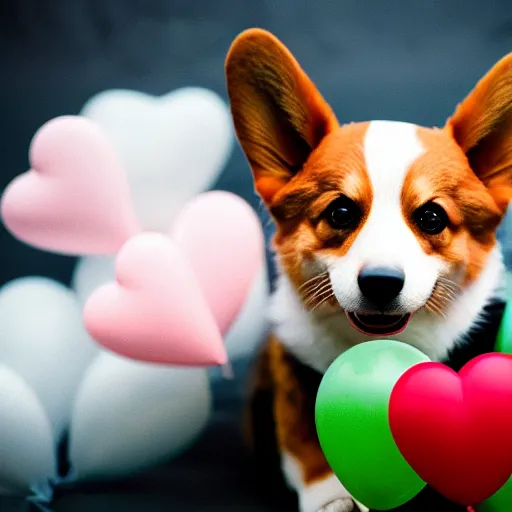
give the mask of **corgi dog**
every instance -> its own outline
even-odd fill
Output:
[[[235,38],[226,59],[227,88],[236,135],[251,168],[255,187],[277,228],[273,240],[278,276],[270,304],[271,334],[260,355],[252,401],[252,439],[259,452],[268,452],[268,443],[275,443],[284,479],[296,494],[300,512],[348,512],[357,508],[356,502],[332,472],[320,448],[315,428],[314,407],[318,386],[326,369],[344,351],[367,340],[389,338],[410,344],[434,360],[443,362],[457,370],[476,355],[492,351],[505,305],[505,271],[496,234],[512,196],[512,52],[497,63],[458,106],[443,128],[428,128],[402,122],[379,121],[342,124],[289,50],[273,35],[261,29],[249,29]],[[258,432],[272,433],[272,439],[258,438]]]

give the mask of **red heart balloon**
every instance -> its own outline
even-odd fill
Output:
[[[427,362],[413,366],[401,376],[394,387],[390,398],[389,417],[391,430],[396,443],[403,456],[422,479],[447,498],[463,505],[474,505],[488,498],[500,489],[510,477],[512,470],[512,357],[504,354],[492,353],[477,357],[464,366],[458,374],[441,363]]]

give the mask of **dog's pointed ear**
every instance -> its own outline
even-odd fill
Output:
[[[268,205],[276,192],[300,170],[310,154],[327,134],[339,126],[334,114],[315,86],[286,47],[273,35],[261,29],[250,29],[238,35],[227,54],[226,65],[227,88],[234,124],[238,139],[253,171],[256,190]]]
[[[465,153],[473,170],[489,191],[503,214],[512,198],[512,52],[499,61],[478,83],[463,102],[459,104],[453,116],[448,120],[446,128],[450,130],[453,136]]]

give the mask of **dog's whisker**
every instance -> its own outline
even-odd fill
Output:
[[[462,290],[462,286],[454,281],[443,276],[440,276],[437,281],[439,285],[445,287],[443,288],[449,289],[455,292],[459,292]]]
[[[433,295],[430,299],[426,304],[426,309],[433,314],[436,314],[442,318],[446,318],[446,314],[445,310],[450,303],[448,303]]]
[[[301,295],[304,299],[313,295],[320,289],[322,289],[327,286],[330,286],[331,282],[324,280],[323,280],[305,290],[302,291]]]
[[[331,283],[329,282],[324,284],[323,284],[319,289],[305,297],[302,301],[307,305],[322,297],[323,297],[326,292],[332,291]]]
[[[448,308],[451,303],[450,301],[443,300],[438,298],[431,302],[431,304],[437,308],[445,314],[446,309]]]
[[[310,304],[314,302],[324,295],[326,292],[331,291],[331,285],[332,284],[328,283],[318,290],[315,293],[304,299],[304,304],[307,306],[312,305]]]
[[[317,309],[323,305],[330,299],[334,297],[334,294],[331,290],[331,293],[324,298],[310,310],[310,312],[314,312]]]
[[[436,298],[448,302],[453,302],[456,298],[456,296],[452,294],[444,292],[439,292],[441,293],[436,294]]]
[[[444,286],[439,286],[436,291],[441,294],[449,295],[455,298],[459,296],[460,292],[449,288],[445,288]]]
[[[447,283],[445,283],[441,281],[437,283],[437,287],[441,289],[449,291],[453,293],[460,293],[461,289],[462,288],[458,288]]]
[[[426,309],[432,314],[439,316],[444,319],[445,317],[446,319],[446,314],[440,306],[436,304],[432,303],[427,303],[426,305]]]
[[[435,297],[451,301],[455,300],[458,296],[458,295],[453,293],[453,292],[446,290],[439,289],[432,295]]]
[[[426,305],[426,309],[430,312],[445,319],[447,315],[446,311],[458,297],[462,288],[454,281],[444,276],[440,276],[437,282],[431,297]]]
[[[312,285],[316,284],[318,280],[320,280],[321,279],[317,276],[314,276],[301,284],[297,289],[298,292],[300,292]]]
[[[440,285],[447,289],[449,289],[455,292],[460,292],[462,288],[459,286],[451,282],[439,281],[438,281]]]
[[[308,288],[310,286],[315,285],[317,281],[322,281],[328,278],[328,274],[329,273],[325,272],[324,273],[316,275],[310,278],[303,283],[298,287],[298,291],[301,292],[304,288]]]
[[[440,278],[437,282],[440,285],[446,288],[459,291],[461,290],[461,287],[456,283],[450,280],[448,280]]]
[[[309,283],[308,286],[304,287],[301,291],[301,289],[298,290],[304,295],[310,294],[318,288],[325,285],[330,284],[330,280],[325,278],[320,278],[322,279],[318,279],[314,282]]]
[[[448,282],[453,284],[456,286],[460,287],[460,284],[456,281],[444,275],[440,275],[437,279],[446,282]]]

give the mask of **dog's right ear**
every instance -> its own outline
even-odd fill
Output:
[[[494,65],[460,104],[453,115],[448,121],[446,127],[467,156],[469,164],[477,176],[485,186],[495,201],[499,209],[504,214],[512,200],[512,53],[509,53]]]
[[[286,47],[273,35],[261,29],[250,29],[239,35],[232,44],[226,59],[226,75],[228,92],[234,124],[238,139],[252,168],[256,190],[269,206],[276,192],[300,170],[310,154],[327,134],[339,126],[334,114],[315,86]]]

